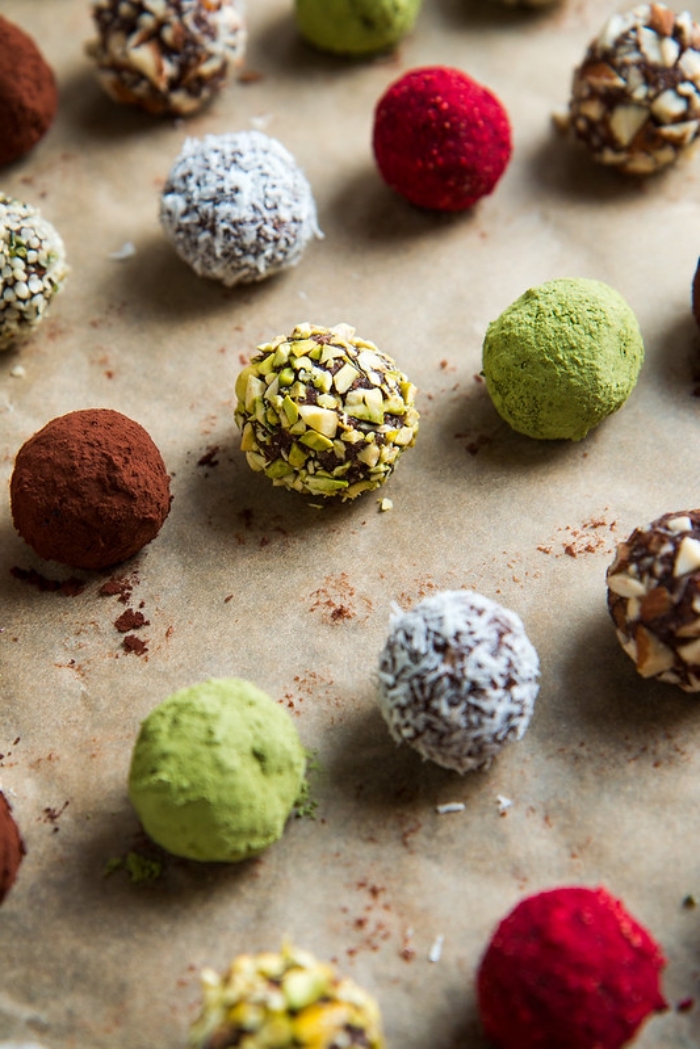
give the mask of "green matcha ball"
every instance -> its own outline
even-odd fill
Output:
[[[213,679],[174,693],[150,713],[142,723],[133,752],[129,777],[129,796],[145,830],[154,841],[173,854],[194,860],[236,862],[255,855],[281,837],[287,818],[303,790],[306,756],[290,716],[264,692],[244,679]]]
[[[635,385],[644,359],[644,347],[636,316],[622,297],[614,289],[599,281],[580,278],[554,280],[528,290],[489,325],[483,345],[483,372],[489,393],[499,414],[517,431],[534,438],[581,440],[594,427],[624,404]]]
[[[412,28],[423,0],[295,0],[297,21],[300,32],[310,43],[323,50],[346,55],[363,55],[392,48]]]

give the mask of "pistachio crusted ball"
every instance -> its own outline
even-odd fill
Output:
[[[686,692],[700,692],[700,509],[664,514],[649,524],[638,528],[617,548],[615,559],[607,571],[608,605],[622,647],[635,663],[638,672],[645,678],[654,678],[677,685]]]
[[[700,27],[687,11],[677,15],[662,4],[652,3],[613,15],[590,45],[582,63],[574,72],[570,113],[574,132],[588,147],[596,160],[629,174],[650,174],[673,162],[682,150],[697,137],[700,124]]]
[[[373,998],[350,979],[339,975],[331,964],[318,961],[309,953],[286,944],[280,953],[243,954],[237,957],[222,976],[207,968],[202,973],[203,1001],[201,1014],[191,1026],[189,1041],[190,1049],[227,1049],[243,1045],[247,1049],[382,1049],[384,1045],[379,1008]]]
[[[316,496],[351,499],[384,483],[394,468],[399,455],[416,440],[419,416],[414,406],[415,388],[393,360],[370,342],[356,337],[353,328],[343,323],[329,329],[305,323],[297,326],[289,337],[281,336],[260,347],[248,366],[243,369],[236,382],[237,404],[234,417],[242,431],[241,447],[252,469],[266,474],[275,484]]]
[[[487,768],[496,754],[510,741],[521,739],[528,726],[539,686],[539,659],[518,616],[488,598],[470,591],[443,591],[424,600],[406,613],[397,609],[391,619],[391,631],[379,660],[379,706],[396,742],[406,741],[424,757],[460,773]]]
[[[44,219],[36,208],[0,193],[0,351],[8,349],[14,341],[30,334],[40,323],[53,297],[59,290],[68,271],[62,239],[52,225]]]
[[[231,70],[242,62],[246,43],[246,31],[242,3],[237,0],[92,0],[92,13],[98,37],[87,45],[87,52],[97,63],[99,80],[106,91],[117,102],[133,104],[151,113],[186,116],[198,110],[219,91]]]

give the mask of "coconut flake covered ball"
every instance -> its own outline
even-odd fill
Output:
[[[374,117],[373,146],[376,161],[384,181],[412,203],[425,208],[452,211],[466,210],[493,190],[505,169],[511,156],[511,133],[507,113],[498,99],[488,90],[458,69],[436,66],[412,70],[391,85],[377,104]]]
[[[59,290],[68,271],[62,239],[51,223],[44,219],[36,208],[0,193],[0,351],[8,349],[13,342],[30,334],[40,323],[53,297]]]
[[[281,336],[259,348],[237,379],[235,419],[242,431],[241,447],[252,469],[266,474],[274,484],[316,496],[351,499],[384,483],[392,472],[401,453],[415,442],[420,417],[414,406],[415,388],[391,358],[380,351],[373,343],[356,337],[353,328],[343,323],[329,329],[305,323],[297,326],[289,337]]]
[[[479,966],[477,985],[480,1014],[487,1038],[497,1049],[623,1049],[649,1015],[667,1008],[660,986],[660,974],[666,960],[650,935],[605,888],[563,887],[524,898],[499,924]]]
[[[98,37],[87,45],[87,51],[97,64],[100,83],[115,101],[136,105],[153,114],[186,116],[198,110],[220,90],[231,71],[242,62],[246,43],[246,31],[242,3],[237,0],[92,0],[92,13]]]
[[[662,4],[653,3],[638,6],[626,12],[614,14],[591,43],[581,65],[574,71],[570,107],[571,122],[575,133],[590,150],[595,160],[629,174],[650,174],[670,164],[697,137],[700,124],[700,27],[687,11],[677,15]]]
[[[307,244],[313,238],[322,236],[318,228],[315,202],[309,183],[291,155],[280,142],[258,131],[245,131],[197,139],[188,138],[168,177],[161,197],[160,220],[165,232],[180,256],[201,276],[221,281],[226,286],[262,280],[298,263]]]
[[[423,757],[461,773],[486,768],[505,744],[521,739],[528,726],[539,686],[539,659],[518,616],[490,599],[470,591],[443,591],[424,600],[406,613],[397,609],[391,619],[391,631],[381,655],[379,665],[379,705],[395,741],[410,743]]]

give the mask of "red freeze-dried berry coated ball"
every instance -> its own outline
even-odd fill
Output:
[[[660,972],[666,961],[654,940],[605,889],[559,888],[524,899],[498,926],[482,960],[477,981],[481,1019],[488,1038],[496,1049],[618,1049],[628,1043],[646,1017],[667,1007],[660,989]]]
[[[373,139],[373,149],[380,172],[387,184],[414,204],[427,208],[449,211],[464,210],[492,191],[507,166],[511,153],[511,135],[508,117],[501,103],[493,94],[459,70],[442,67],[427,67],[411,71],[390,86],[376,106]]]

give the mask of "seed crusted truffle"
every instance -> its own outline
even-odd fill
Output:
[[[12,815],[11,809],[3,793],[0,790],[0,904],[2,902],[15,882],[21,862],[25,854],[25,847],[18,827]]]
[[[391,631],[379,659],[379,706],[396,742],[406,741],[425,758],[461,773],[488,767],[505,744],[522,738],[528,726],[539,686],[539,659],[518,616],[488,598],[470,591],[443,591],[424,600],[406,613],[397,609],[391,619]]]
[[[242,2],[238,0],[93,0],[92,13],[98,37],[87,44],[87,51],[97,64],[99,82],[116,102],[133,104],[155,115],[188,116],[201,108],[220,90],[231,71],[243,61],[247,37]]]
[[[700,124],[700,27],[687,11],[677,15],[662,4],[652,3],[613,15],[590,45],[582,63],[574,72],[570,105],[570,117],[574,132],[590,150],[595,160],[628,174],[643,175],[651,174],[668,165],[697,137]]]
[[[189,1041],[190,1049],[227,1049],[243,1044],[248,1049],[338,1049],[385,1049],[378,1005],[372,997],[349,978],[341,976],[331,964],[318,961],[308,952],[286,944],[280,953],[267,952],[254,955],[239,955],[222,976],[207,968],[202,973],[203,1003],[201,1013],[191,1026]]]
[[[329,329],[305,323],[297,326],[289,337],[281,336],[261,347],[237,379],[235,419],[242,432],[241,446],[252,469],[266,474],[275,484],[316,496],[351,499],[384,483],[392,472],[401,453],[415,442],[420,417],[414,406],[415,388],[393,360],[370,342],[356,337],[354,329],[344,323]]]
[[[650,935],[605,888],[563,887],[524,898],[499,924],[480,964],[477,980],[478,1003],[485,1032],[492,1044],[502,1049],[619,1049],[628,1043],[648,1015],[668,1007],[660,990],[660,973],[666,962],[661,951]]]
[[[187,140],[168,177],[161,199],[160,218],[164,231],[180,256],[200,276],[221,281],[225,286],[260,281],[298,263],[308,242],[322,235],[318,228],[315,202],[310,185],[292,156],[280,142],[258,131],[243,132]]]
[[[646,678],[654,678],[677,685],[686,692],[700,692],[700,510],[688,510],[664,515],[645,526],[635,529],[625,542],[619,543],[614,560],[607,571],[608,605],[622,647],[634,662],[639,673]]]
[[[69,413],[52,420],[22,446],[17,456],[10,485],[12,515],[16,530],[39,556],[82,569],[101,569],[128,559],[156,536],[169,512],[171,502],[168,472],[157,448],[144,428],[119,412],[107,409],[89,409]]]
[[[0,351],[8,349],[14,342],[27,336],[40,324],[53,297],[59,291],[68,271],[63,241],[53,225],[43,218],[36,208],[0,193]]]

